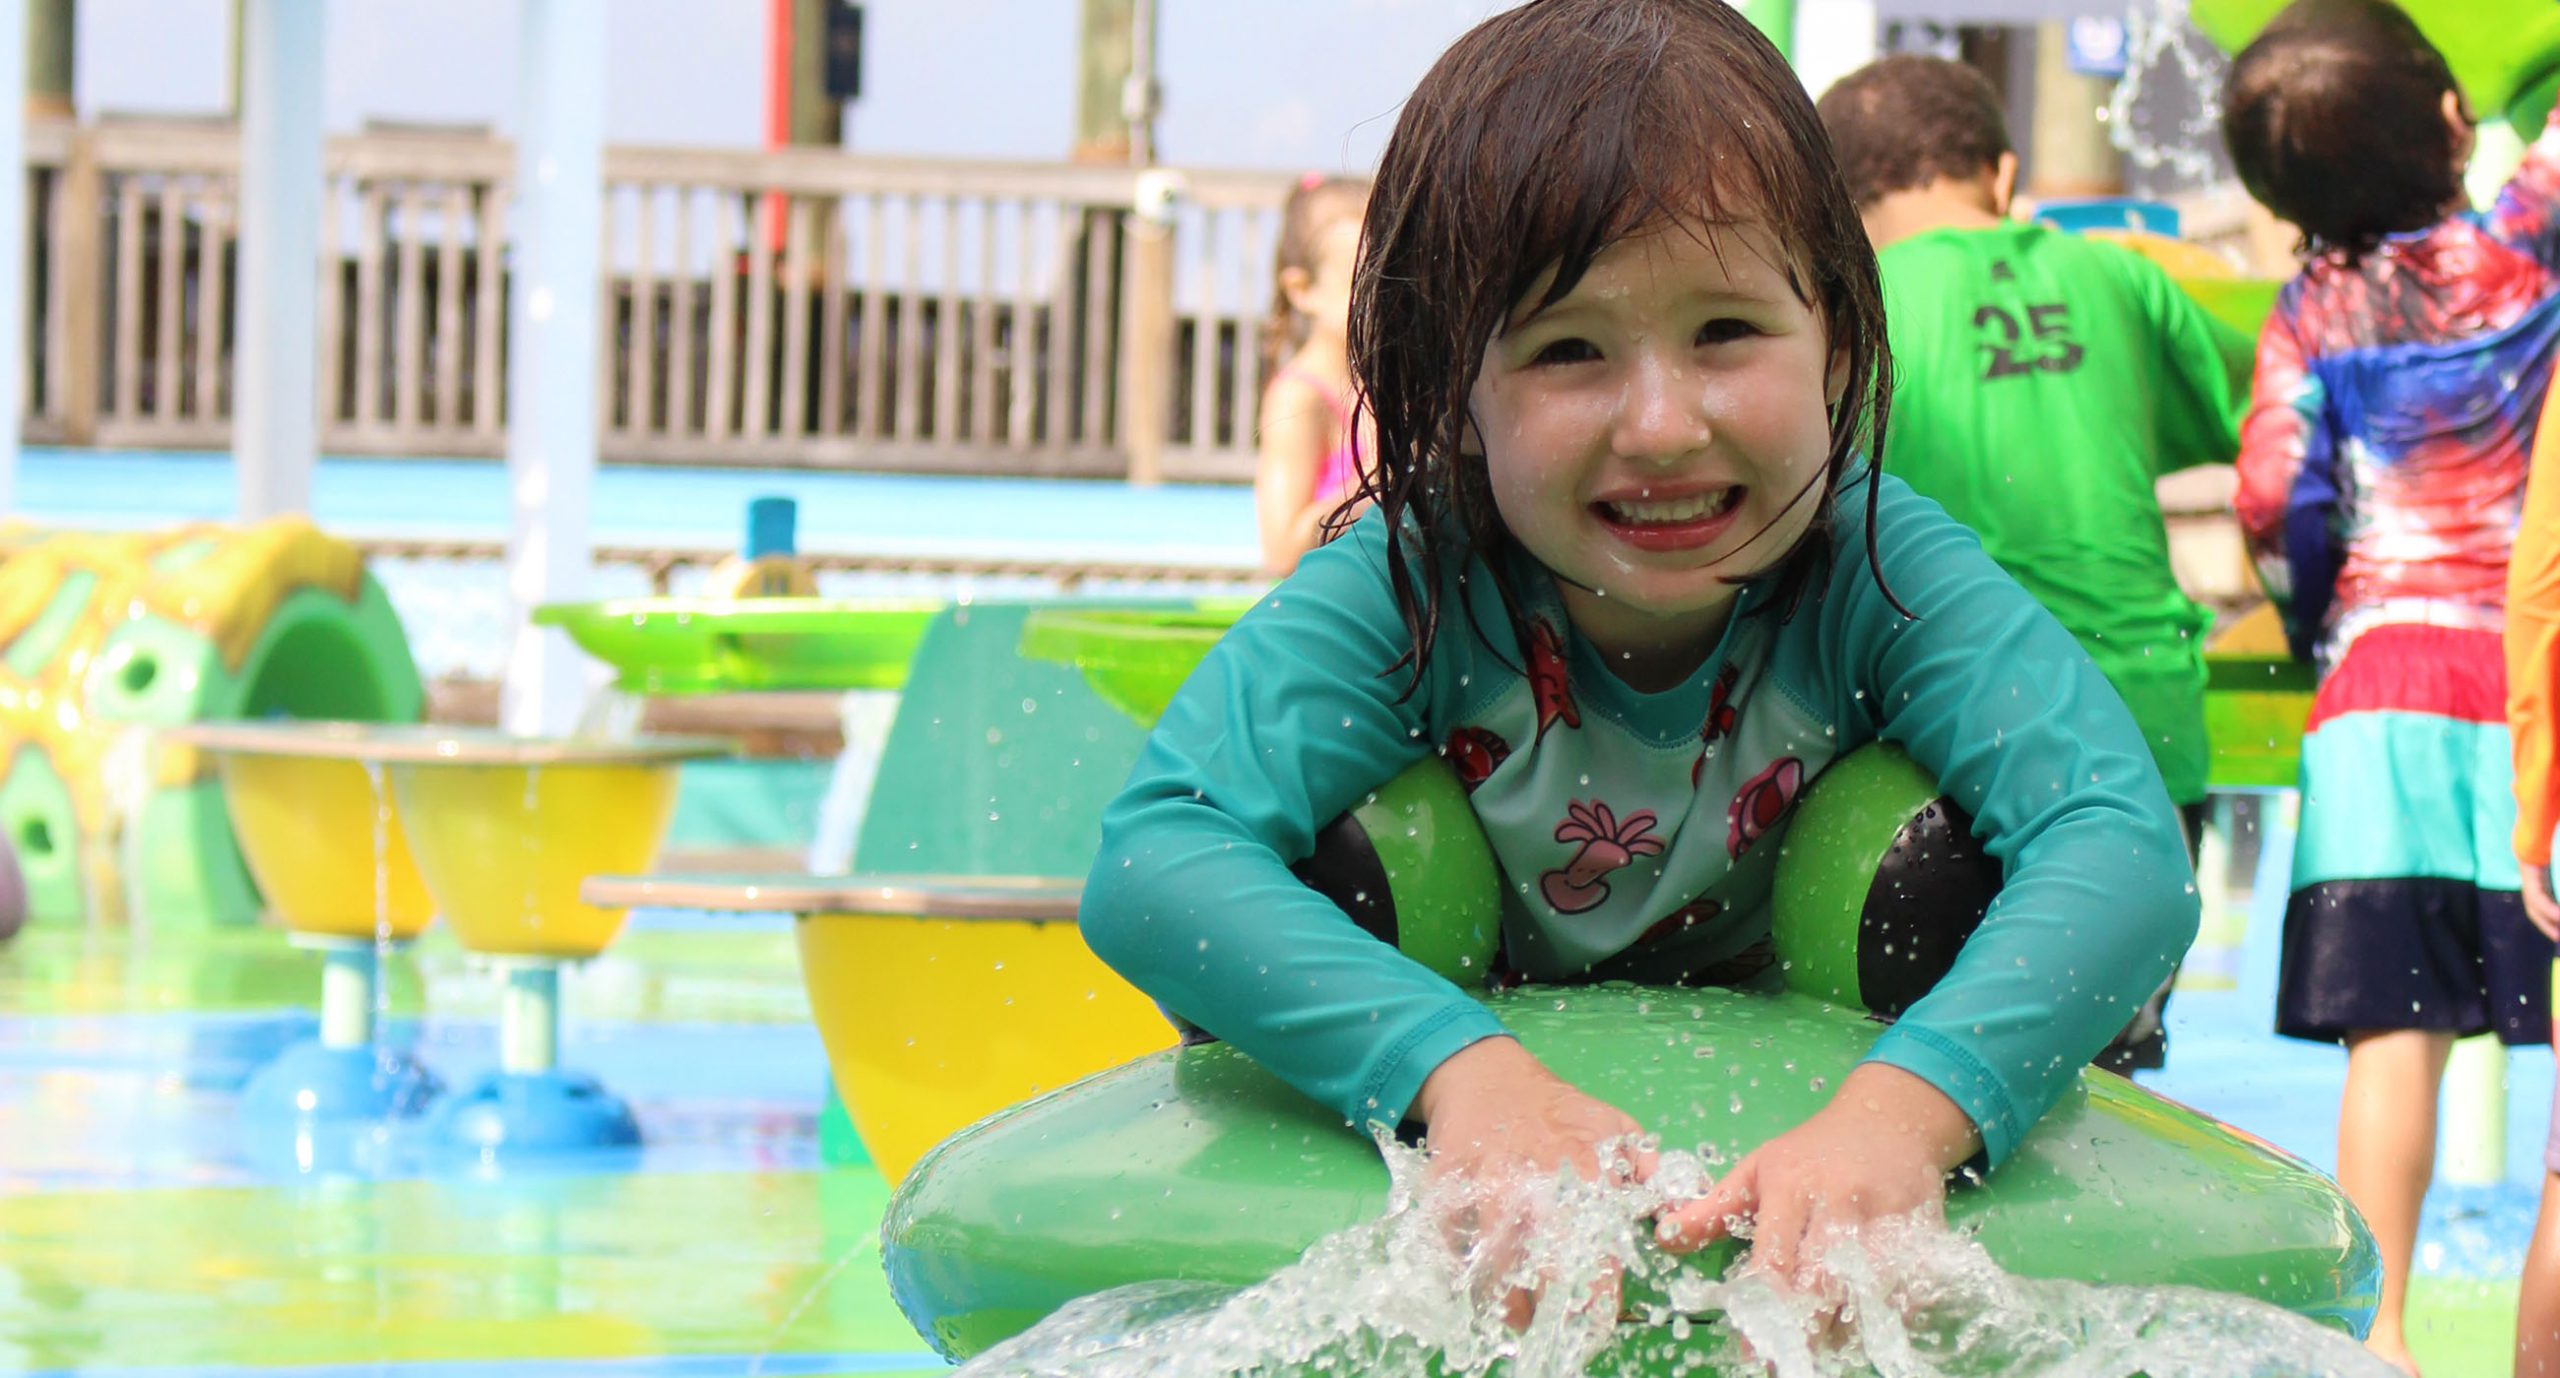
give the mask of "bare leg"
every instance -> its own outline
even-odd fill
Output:
[[[2516,1378],[2560,1378],[2560,1172],[2545,1176],[2538,1220],[2526,1256],[2520,1288],[2515,1359]]]
[[[2338,1183],[2372,1229],[2384,1268],[2380,1304],[2366,1346],[2413,1375],[2417,1371],[2406,1344],[2404,1325],[2406,1290],[2422,1203],[2434,1169],[2438,1089],[2454,1036],[2447,1032],[2398,1030],[2354,1033],[2347,1037],[2348,1067],[2340,1114]]]

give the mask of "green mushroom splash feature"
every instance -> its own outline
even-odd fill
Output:
[[[1626,1187],[1561,1202],[1543,1237],[1572,1256],[1538,1255],[1560,1280],[1606,1256],[1631,1257],[1622,1320],[1551,1306],[1527,1334],[1462,1325],[1447,1308],[1466,1289],[1429,1204],[1417,1204],[1418,1154],[1364,1137],[1224,1044],[1198,1041],[1106,1072],[993,1117],[943,1143],[904,1181],[883,1228],[883,1259],[894,1296],[921,1334],[954,1359],[983,1354],[1072,1305],[1055,1323],[994,1357],[998,1371],[1112,1373],[1240,1364],[1271,1373],[1470,1373],[1501,1358],[1513,1373],[1705,1373],[1729,1353],[1737,1324],[1760,1346],[1795,1323],[1784,1296],[1738,1273],[1730,1246],[1678,1261],[1652,1251]],[[2312,1354],[2351,1358],[2375,1300],[2379,1259],[2361,1222],[2327,1179],[2287,1154],[2104,1072],[2089,1071],[1988,1180],[1958,1182],[1946,1205],[1955,1232],[1913,1246],[1935,1302],[1886,1329],[1911,1353],[1956,1346],[1916,1372],[1998,1372],[2039,1344],[2131,1345],[2135,1368],[2194,1343],[2220,1357],[2176,1372],[2278,1372]],[[1911,945],[1906,913],[1978,918],[1998,877],[1954,809],[1897,749],[1879,744],[1845,758],[1807,789],[1783,843],[1776,936],[1785,988],[1521,987],[1481,997],[1556,1072],[1625,1110],[1660,1136],[1668,1166],[1650,1190],[1681,1189],[1810,1115],[1871,1044],[1881,1013],[1927,986],[1954,946]],[[1489,964],[1493,872],[1447,765],[1426,759],[1354,816],[1368,853],[1338,823],[1301,873],[1377,934],[1479,989]],[[1860,1284],[1909,1300],[1913,1280],[1875,1274]],[[2315,1323],[2283,1326],[2271,1307]]]

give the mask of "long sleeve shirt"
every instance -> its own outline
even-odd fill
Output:
[[[1772,869],[1796,798],[1832,760],[1879,737],[1899,742],[1976,821],[1977,836],[2004,868],[2004,887],[1946,978],[1879,1037],[1869,1056],[1919,1075],[1971,1115],[1997,1164],[2162,978],[2194,935],[2198,910],[2176,817],[2137,726],[2085,651],[1939,507],[1885,476],[1876,519],[1885,580],[1918,621],[1895,612],[1864,557],[1865,501],[1855,486],[1835,500],[1832,573],[1789,617],[1760,582],[1745,586],[1720,642],[1682,685],[1640,694],[1611,673],[1563,614],[1550,579],[1524,558],[1513,562],[1528,634],[1516,635],[1481,564],[1450,574],[1436,649],[1418,685],[1394,667],[1408,639],[1392,598],[1382,519],[1374,513],[1308,560],[1225,636],[1175,697],[1103,822],[1103,844],[1086,889],[1081,920],[1092,948],[1142,989],[1352,1121],[1398,1124],[1427,1074],[1455,1051],[1502,1028],[1469,994],[1369,935],[1289,872],[1324,824],[1424,753],[1444,752],[1457,769],[1502,870],[1506,956],[1531,980],[1676,980],[1733,958],[1769,936]]]
[[[2354,261],[2335,251],[2318,256],[2282,290],[2260,337],[2252,406],[2243,428],[2235,509],[2264,582],[2283,608],[2296,656],[2333,655],[2364,625],[2406,619],[2495,631],[2502,625],[2508,557],[2523,498],[2524,472],[2560,338],[2560,124],[2547,125],[2488,213],[2461,213],[2423,230],[2392,236]]]
[[[2518,813],[2513,845],[2517,859],[2525,865],[2549,866],[2555,830],[2560,830],[2560,429],[2553,426],[2546,400],[2544,420],[2537,433],[2531,458],[2531,473],[2508,576],[2504,645],[2507,685],[2507,716],[2511,737]]]

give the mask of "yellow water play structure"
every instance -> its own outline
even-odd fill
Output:
[[[840,1094],[868,1155],[893,1182],[949,1134],[1017,1103],[1175,1043],[1175,1031],[1153,1004],[1090,953],[1074,923],[1081,881],[1035,877],[668,877],[590,882],[586,894],[602,903],[714,911],[792,913],[811,1007]]]
[[[243,1095],[251,1127],[308,1137],[317,1122],[419,1113],[435,1093],[433,1077],[405,1052],[377,1047],[373,1017],[381,956],[443,915],[461,946],[489,965],[501,981],[500,1070],[439,1108],[443,1135],[471,1149],[543,1150],[638,1141],[631,1111],[593,1082],[557,1067],[559,968],[601,955],[622,931],[628,910],[586,903],[577,888],[588,875],[650,865],[673,810],[678,764],[727,752],[726,741],[697,737],[541,738],[446,726],[307,721],[244,721],[183,726],[167,733],[173,746],[218,759],[221,784],[252,864],[273,895],[273,913],[295,942],[325,954],[321,1035],[261,1069]]]
[[[12,532],[0,562],[0,834],[17,851],[34,923],[143,915],[160,925],[246,924],[261,908],[207,763],[185,744],[154,745],[150,731],[198,721],[286,716],[414,722],[423,710],[424,689],[396,614],[355,547],[293,516],[245,526],[194,524],[157,532],[120,534]]]

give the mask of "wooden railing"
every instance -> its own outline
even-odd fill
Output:
[[[597,394],[604,461],[805,466],[983,474],[1119,475],[1134,447],[1159,454],[1167,478],[1237,478],[1249,475],[1260,381],[1257,340],[1268,298],[1280,176],[1191,171],[1173,230],[1172,313],[1131,310],[1140,283],[1124,250],[1135,177],[1128,169],[887,159],[825,151],[608,150]],[[228,124],[111,123],[30,128],[28,437],[45,442],[216,448],[228,445],[238,216],[236,135]],[[321,445],[337,453],[491,455],[503,451],[510,147],[492,138],[379,132],[328,143],[319,316]],[[1130,405],[1128,362],[1141,350],[1170,365],[1162,411]]]

